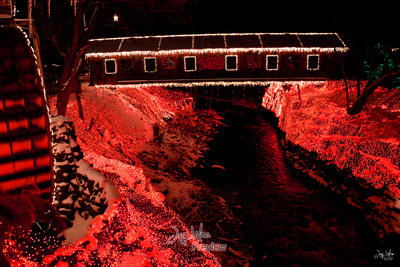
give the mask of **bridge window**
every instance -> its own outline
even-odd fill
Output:
[[[308,55],[307,58],[307,70],[318,70],[319,68],[319,55],[315,54],[313,55]]]
[[[186,72],[192,72],[197,70],[196,61],[196,57],[194,56],[187,56],[185,57],[184,58],[184,67]]]
[[[278,61],[279,63],[278,55],[267,55],[266,60],[266,70],[270,71],[274,71],[278,70]]]
[[[225,69],[228,71],[236,71],[238,69],[237,66],[237,55],[227,55],[225,58]]]
[[[145,72],[149,73],[153,73],[157,71],[156,57],[147,57],[145,58],[144,59],[144,68]]]
[[[117,72],[116,60],[114,59],[106,59],[105,62],[105,73],[108,74],[116,74]]]

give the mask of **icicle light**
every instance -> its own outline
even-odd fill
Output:
[[[183,83],[176,82],[154,83],[145,83],[131,84],[109,85],[95,85],[96,88],[116,89],[119,88],[139,88],[158,87],[156,86],[163,87],[192,87],[215,86],[222,86],[226,87],[231,86],[267,86],[273,84],[277,85],[298,84],[311,84],[320,85],[325,83],[325,80],[312,80],[308,81],[306,80],[280,81],[275,81],[269,80],[271,81],[238,81],[234,82],[228,81],[216,81],[194,82],[181,82]]]
[[[20,26],[17,26],[17,27],[23,34],[25,38],[27,43],[30,48],[34,58],[34,62],[37,69],[37,72],[40,79],[40,83],[42,90],[43,88],[43,93],[45,101],[46,103],[47,101],[46,97],[45,84],[43,78],[43,76],[40,70],[37,58],[37,56],[31,43],[27,35],[22,29]],[[47,108],[48,112],[49,111],[48,109],[48,105]]]
[[[73,2],[74,10],[74,17],[76,15],[77,11],[77,4],[78,0],[71,0],[71,6]]]
[[[207,49],[180,49],[172,50],[150,51],[140,51],[118,52],[92,53],[86,53],[86,59],[95,58],[119,57],[140,56],[165,56],[169,55],[173,53],[182,54],[193,54],[200,55],[205,54],[240,53],[264,53],[269,52],[273,53],[290,52],[315,52],[330,53],[337,52],[344,53],[348,51],[348,48],[336,48],[314,47],[307,48],[297,47],[283,47],[279,48],[229,48]]]
[[[142,36],[113,38],[103,38],[89,40],[92,44],[103,41],[116,41],[120,40],[120,44],[118,50],[114,52],[90,52],[86,53],[86,58],[93,58],[97,57],[102,58],[120,56],[163,56],[173,54],[181,54],[188,55],[220,53],[230,54],[241,53],[264,53],[299,52],[313,52],[332,53],[336,52],[343,53],[348,52],[348,48],[336,33],[245,33],[235,34],[224,33],[222,34],[194,34],[159,36],[161,35],[151,36]],[[120,51],[123,41],[131,39],[153,39],[155,38],[159,38],[158,50]],[[276,47],[265,47],[261,40],[261,36],[265,35],[274,36],[280,36],[285,35],[296,36],[299,40],[298,46]],[[331,35],[337,39],[341,46],[331,47],[310,46],[306,48],[300,40],[301,36],[322,36]],[[192,37],[192,48],[188,49],[176,49],[160,50],[163,39],[173,37]],[[226,38],[229,36],[259,36],[260,42],[257,46],[245,48],[246,47],[229,48]],[[224,37],[224,47],[214,48],[195,49],[194,37],[213,37],[215,36],[220,36]]]
[[[29,0],[28,7],[28,13],[29,29],[29,36],[31,39],[33,30],[32,17],[32,0]]]
[[[47,1],[48,9],[48,16],[50,19],[51,11],[51,0],[49,0]]]

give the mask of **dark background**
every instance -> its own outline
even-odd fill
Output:
[[[357,2],[339,0],[335,1],[272,1],[250,0],[237,1],[215,0],[197,0],[187,4],[184,12],[177,13],[175,18],[173,12],[168,14],[161,12],[149,12],[144,15],[139,12],[136,13],[117,5],[110,9],[105,10],[101,19],[104,27],[94,34],[106,37],[122,35],[141,35],[199,33],[264,32],[337,32],[349,46],[362,46],[383,43],[393,47],[400,47],[400,9],[395,1],[369,1]],[[116,12],[121,18],[117,26],[111,19]]]

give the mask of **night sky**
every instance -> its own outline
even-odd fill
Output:
[[[343,0],[329,1],[299,1],[295,2],[285,1],[244,0],[240,2],[223,0],[194,0],[192,4],[185,8],[185,15],[188,19],[179,19],[173,15],[165,16],[160,13],[149,13],[147,18],[150,24],[145,25],[133,20],[127,23],[129,30],[119,35],[139,35],[201,33],[262,32],[337,32],[349,46],[361,46],[368,44],[384,43],[394,47],[400,47],[400,12],[394,1],[365,1],[361,4]],[[131,13],[121,14],[122,19],[128,22]],[[111,20],[113,14],[109,12],[106,16]],[[132,15],[138,19],[142,14]],[[119,11],[124,13],[124,9]],[[114,29],[111,34],[115,34]]]
[[[399,46],[400,24],[400,11],[395,5],[395,1],[366,1],[356,4],[351,1],[299,1],[290,3],[290,1],[275,1],[245,0],[238,4],[231,4],[238,2],[230,1],[201,0],[196,4],[195,32],[337,32],[349,43],[384,42],[394,46]]]

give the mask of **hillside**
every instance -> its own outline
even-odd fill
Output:
[[[333,166],[347,173],[348,176],[322,177],[316,169],[312,170],[308,167],[302,166],[301,157],[293,156],[294,164],[301,169],[307,169],[308,174],[315,178],[321,183],[345,194],[349,203],[362,209],[368,218],[372,219],[381,236],[393,233],[400,234],[400,132],[400,94],[398,90],[389,91],[381,87],[369,99],[365,108],[361,113],[353,116],[348,115],[346,111],[345,84],[340,81],[329,81],[325,83],[305,83],[289,85],[275,84],[269,87],[265,96],[263,105],[275,113],[279,120],[279,127],[285,134],[287,141],[314,155],[325,164]],[[351,95],[351,101],[355,100],[356,84],[350,81]]]

